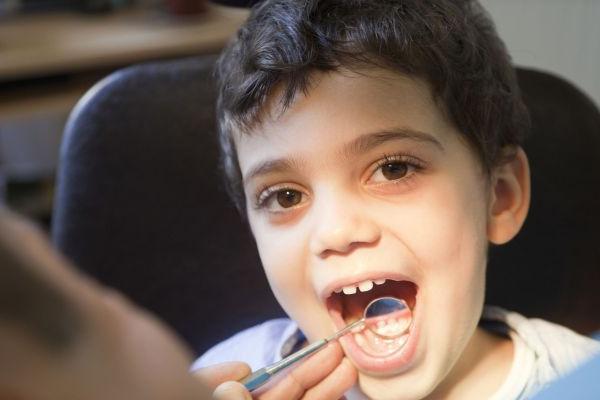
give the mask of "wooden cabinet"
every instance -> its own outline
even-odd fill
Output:
[[[211,4],[207,12],[196,16],[176,17],[154,9],[132,8],[110,14],[92,15],[70,12],[24,15],[0,19],[0,191],[3,182],[19,181],[52,180],[57,163],[60,138],[67,116],[80,97],[98,80],[115,70],[134,63],[218,52],[248,16],[248,10]]]

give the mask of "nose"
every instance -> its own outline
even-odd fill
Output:
[[[310,249],[313,254],[322,258],[332,254],[344,254],[352,251],[357,247],[373,245],[381,238],[381,231],[377,223],[370,217],[362,204],[357,201],[349,201],[347,197],[339,199],[331,195],[320,200],[314,209],[319,209],[319,213],[314,215],[315,227],[310,242]]]

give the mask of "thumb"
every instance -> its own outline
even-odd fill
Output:
[[[248,390],[240,382],[229,381],[222,384],[217,387],[213,394],[213,398],[216,400],[252,400],[252,397]]]
[[[251,369],[246,363],[240,362],[227,362],[206,367],[193,371],[193,375],[202,381],[213,390],[221,384],[227,381],[237,381],[245,377],[251,373]]]

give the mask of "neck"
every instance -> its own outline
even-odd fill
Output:
[[[492,334],[478,327],[463,354],[448,376],[428,398],[433,399],[443,398],[450,400],[459,399],[464,400],[490,398],[500,387],[507,377],[513,362],[513,344],[510,339]]]

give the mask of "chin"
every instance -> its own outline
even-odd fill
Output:
[[[373,400],[417,400],[426,398],[434,391],[436,384],[435,379],[428,379],[428,374],[415,370],[414,373],[406,373],[393,376],[376,376],[363,372],[359,372],[359,379],[356,392],[350,394],[346,399],[350,400],[368,399]]]

